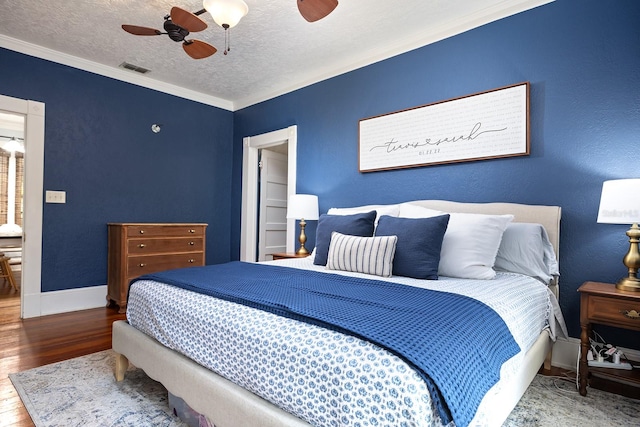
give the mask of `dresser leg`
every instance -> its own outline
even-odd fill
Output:
[[[586,396],[587,392],[588,374],[588,367],[587,354],[590,348],[590,341],[589,339],[591,335],[591,327],[590,323],[581,323],[581,352],[579,366],[579,392],[581,396]]]
[[[115,304],[115,303],[107,294],[106,301],[107,299],[106,308],[110,308],[114,306]]]

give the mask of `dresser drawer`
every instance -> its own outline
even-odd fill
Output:
[[[190,224],[180,225],[169,225],[147,224],[132,224],[125,227],[127,238],[142,237],[140,236],[153,237],[178,237],[193,236],[195,237],[204,235],[205,225],[199,225]]]
[[[638,302],[621,299],[616,299],[609,297],[603,297],[591,295],[587,306],[588,316],[592,321],[597,323],[599,321],[614,326],[618,326],[630,329],[640,330],[640,305]]]
[[[129,239],[127,243],[128,249],[128,254],[133,255],[154,254],[161,253],[174,253],[184,252],[203,251],[204,247],[204,237],[194,237],[192,238],[155,238]]]
[[[204,265],[204,254],[200,252],[194,253],[175,254],[144,256],[133,256],[129,258],[127,262],[128,266],[128,276],[134,278],[141,275],[171,269]]]

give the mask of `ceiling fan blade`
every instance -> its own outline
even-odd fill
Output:
[[[197,32],[202,31],[207,28],[207,23],[197,16],[190,12],[180,8],[174,6],[171,10],[170,16],[172,21],[177,25],[191,32]]]
[[[191,58],[196,59],[200,59],[208,57],[216,53],[217,49],[213,46],[205,42],[197,40],[191,40],[183,42],[182,46],[185,51]]]
[[[330,14],[338,5],[338,0],[297,0],[298,9],[302,16],[309,22],[314,22],[323,18]]]
[[[150,36],[159,35],[163,33],[156,29],[145,27],[130,25],[123,24],[122,29],[129,33],[135,35],[146,36]]]

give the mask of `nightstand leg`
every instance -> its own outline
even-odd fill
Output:
[[[581,353],[579,365],[579,392],[581,396],[586,396],[587,392],[588,374],[588,367],[587,354],[590,348],[590,341],[589,339],[591,335],[591,323],[581,323]]]

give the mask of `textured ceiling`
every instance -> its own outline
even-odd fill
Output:
[[[192,99],[231,110],[235,110],[459,33],[484,24],[547,3],[552,0],[341,0],[334,12],[322,20],[309,24],[299,14],[295,0],[245,0],[250,11],[231,32],[231,52],[224,56],[224,30],[215,24],[208,13],[201,16],[209,25],[208,29],[188,36],[214,45],[219,51],[209,58],[194,60],[186,55],[180,43],[173,42],[166,35],[147,37],[133,36],[122,30],[120,24],[129,24],[162,29],[163,18],[174,5],[193,12],[203,8],[199,0],[47,0],[0,0],[0,46]],[[152,71],[143,75],[117,67],[124,61]]]

